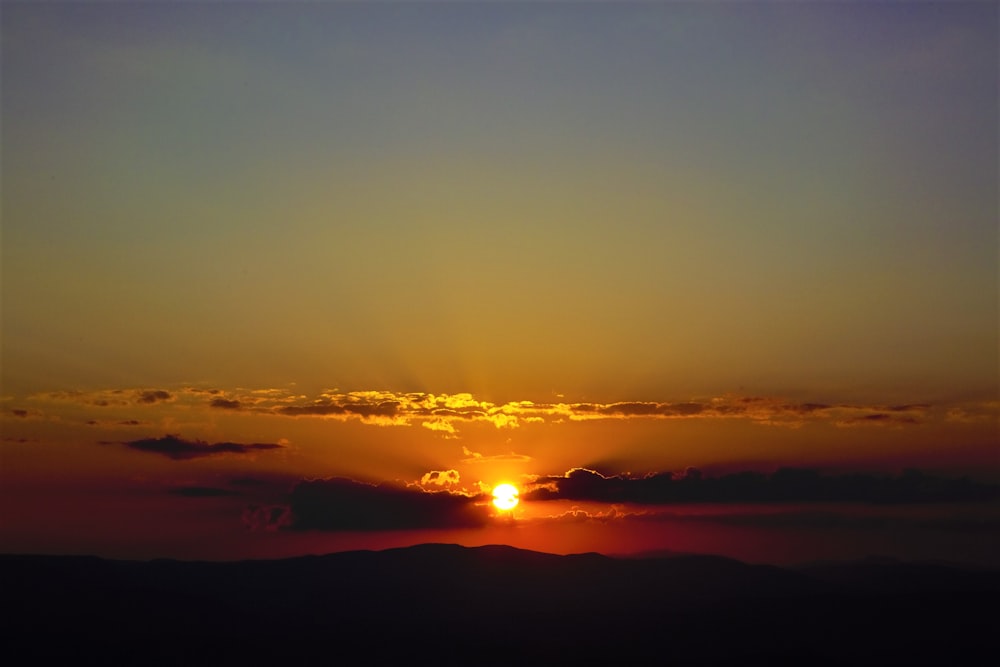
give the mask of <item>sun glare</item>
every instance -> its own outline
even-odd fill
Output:
[[[507,511],[511,510],[519,504],[519,493],[516,487],[510,484],[505,483],[496,486],[493,490],[493,503],[500,511]]]

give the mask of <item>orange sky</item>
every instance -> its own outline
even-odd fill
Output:
[[[974,401],[934,404],[812,403],[777,397],[728,395],[672,401],[584,402],[555,397],[550,402],[512,401],[497,404],[471,395],[326,391],[310,397],[291,388],[254,390],[182,387],[47,392],[9,401],[4,417],[6,446],[30,461],[31,442],[60,442],[78,475],[105,465],[107,457],[140,463],[138,454],[123,451],[122,443],[171,434],[204,442],[270,443],[273,447],[246,453],[267,470],[314,477],[343,474],[364,478],[412,481],[433,470],[457,470],[467,492],[503,477],[560,472],[583,465],[613,473],[682,470],[689,466],[727,469],[789,465],[849,470],[898,470],[919,467],[962,473],[991,474],[988,466],[995,462],[996,402]]]
[[[560,476],[577,467],[639,479],[652,473],[672,472],[680,480],[694,466],[710,478],[751,470],[768,473],[787,466],[816,469],[831,477],[851,473],[898,475],[908,468],[996,482],[996,403],[881,405],[804,403],[774,398],[729,396],[670,402],[591,403],[566,401],[489,403],[468,395],[424,395],[383,392],[327,392],[311,398],[289,390],[224,390],[184,387],[46,393],[11,402],[4,415],[3,498],[7,508],[2,527],[5,543],[15,551],[93,552],[124,557],[269,557],[334,549],[386,547],[432,539],[477,544],[508,540],[520,546],[564,553],[583,550],[625,553],[659,549],[711,551],[760,560],[806,558],[831,541],[804,519],[793,527],[732,521],[730,513],[769,517],[778,509],[734,509],[732,504],[705,511],[689,504],[634,506],[600,499],[545,502],[526,497],[511,516],[497,514],[484,493],[505,480],[530,491],[535,480]],[[413,494],[443,493],[468,505],[481,520],[468,527],[437,525],[433,513],[421,514],[411,529],[399,531],[376,522],[371,529],[296,530],[294,490],[306,480],[349,478],[373,484],[386,483]],[[912,506],[853,509],[839,501],[818,515],[848,513],[838,530],[849,535],[852,524],[869,525],[872,512],[913,532]],[[996,503],[949,505],[940,529],[961,519],[993,525]],[[838,545],[838,553],[851,554],[867,548],[891,548],[892,542],[867,531],[867,538]],[[954,536],[949,545],[967,544],[966,558],[985,558],[986,548],[979,533]],[[359,516],[378,504],[380,490],[357,499]],[[785,511],[798,517],[794,496]],[[331,498],[330,512],[347,501]],[[927,535],[908,538],[919,546]]]
[[[1000,477],[997,228],[997,7],[989,3],[708,3],[415,3],[4,3],[2,29],[3,194],[0,493],[8,510],[0,519],[0,549],[220,555],[363,543],[330,530],[317,542],[281,522],[308,480],[339,478],[439,494],[443,510],[480,511],[476,495],[503,480],[524,485],[581,468],[612,478],[701,469],[707,477],[796,466],[840,474],[900,475],[906,468],[991,483]],[[426,497],[334,482],[315,491],[337,508],[355,493],[405,515],[410,497],[420,523],[438,518]],[[622,531],[648,533],[650,524],[609,518],[606,503],[565,534],[566,544],[615,546]],[[507,529],[487,523],[461,539],[473,542]]]

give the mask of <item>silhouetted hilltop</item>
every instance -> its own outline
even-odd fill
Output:
[[[400,549],[350,552],[273,561],[209,562],[103,560],[94,557],[0,556],[7,656],[31,655],[31,663],[58,657],[84,663],[201,664],[279,664],[314,659],[353,663],[412,660],[451,664],[568,664],[573,662],[695,664],[798,662],[802,664],[923,664],[952,662],[957,645],[970,654],[990,647],[998,618],[999,573],[946,566],[877,561],[823,564],[791,569],[747,564],[721,557],[688,555],[625,560],[594,554],[559,556],[500,546],[467,548],[455,545],[429,544]]]

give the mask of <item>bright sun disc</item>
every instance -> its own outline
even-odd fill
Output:
[[[510,484],[505,484],[497,485],[493,490],[493,502],[496,507],[504,512],[512,509],[517,505],[519,501],[517,488]]]

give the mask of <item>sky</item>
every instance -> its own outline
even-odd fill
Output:
[[[770,562],[880,550],[983,562],[997,554],[1000,399],[998,351],[998,8],[990,2],[781,2],[2,3],[2,373],[0,377],[0,549],[8,552],[89,553],[114,557],[262,558],[429,541],[511,544],[555,552],[694,550]],[[523,502],[512,512],[496,512],[487,493],[500,481],[519,485]]]

